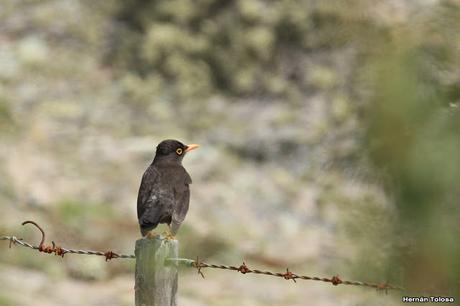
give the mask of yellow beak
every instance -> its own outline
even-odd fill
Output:
[[[189,144],[185,150],[185,152],[188,152],[198,148],[200,146],[197,144]]]

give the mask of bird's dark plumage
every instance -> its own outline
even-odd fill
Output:
[[[182,165],[182,159],[186,153],[198,147],[198,145],[186,145],[176,140],[163,140],[157,147],[154,160],[144,173],[139,190],[137,204],[137,210],[140,229],[143,236],[158,226],[159,223],[165,223],[170,226],[171,234],[174,236],[183,221],[188,211],[190,195],[189,186],[192,182],[191,178],[185,169]]]

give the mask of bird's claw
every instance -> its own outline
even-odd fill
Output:
[[[156,239],[159,235],[156,233],[152,231],[151,231],[147,233],[146,238],[149,239]]]
[[[176,240],[175,236],[169,231],[165,231],[165,232],[161,234],[163,235],[165,240]]]

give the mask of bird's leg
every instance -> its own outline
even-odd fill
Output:
[[[166,240],[175,240],[175,236],[172,232],[170,227],[169,224],[167,230],[162,234],[164,235]]]

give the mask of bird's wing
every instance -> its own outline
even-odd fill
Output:
[[[189,186],[192,182],[190,175],[184,170],[183,179],[175,185],[174,189],[175,203],[172,218],[174,222],[179,224],[183,222],[188,211],[189,207],[190,193]]]
[[[158,223],[161,216],[161,212],[156,211],[160,208],[158,204],[159,200],[158,193],[159,182],[158,181],[159,177],[159,173],[154,167],[150,166],[145,172],[142,178],[141,184],[139,190],[137,202],[137,210],[139,223],[141,227],[155,227]]]

